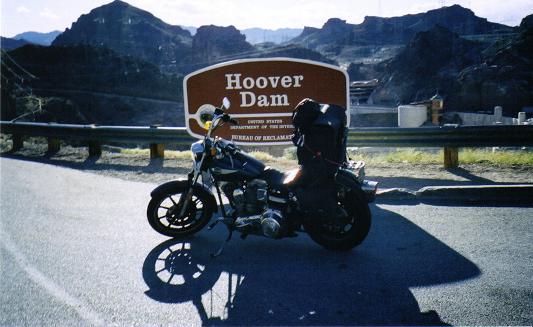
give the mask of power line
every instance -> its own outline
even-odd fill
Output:
[[[34,79],[38,78],[32,74],[25,69],[16,62],[6,51],[2,50],[1,51],[2,55],[7,56],[8,59],[24,73],[30,77],[30,78]]]

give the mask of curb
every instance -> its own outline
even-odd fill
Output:
[[[500,184],[496,185],[480,185],[458,186],[432,186],[424,187],[417,191],[414,191],[403,188],[397,188],[378,190],[376,197],[376,201],[403,200],[432,201],[455,201],[485,203],[489,201],[494,204],[503,203],[513,203],[533,206],[533,184],[517,184],[503,185]]]

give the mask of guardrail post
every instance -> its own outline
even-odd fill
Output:
[[[14,134],[12,136],[12,147],[11,151],[14,152],[15,152],[23,148],[23,137],[22,135]]]
[[[164,144],[158,144],[152,143],[154,144],[150,144],[150,157],[151,159],[158,158],[164,158]]]
[[[444,150],[444,168],[454,168],[458,167],[459,162],[458,157],[458,148],[454,147],[445,147]]]
[[[150,146],[150,157],[151,159],[160,158],[164,158],[164,144],[151,143]],[[161,127],[161,124],[152,124],[151,126],[150,124],[150,129],[156,129],[159,127]]]
[[[48,143],[48,153],[57,153],[60,149],[60,140],[55,138],[49,138],[47,139]]]
[[[92,157],[100,157],[102,153],[101,143],[97,141],[90,141],[88,142],[89,156]]]

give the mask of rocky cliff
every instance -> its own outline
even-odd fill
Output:
[[[372,102],[391,105],[402,104],[427,99],[437,91],[445,97],[445,110],[470,111],[490,110],[497,105],[503,106],[505,115],[513,116],[525,106],[533,103],[533,28],[529,27],[527,17],[521,25],[519,35],[503,39],[486,49],[483,43],[469,41],[442,27],[438,26],[428,31],[418,33],[395,58],[378,66],[377,73],[382,83],[371,96]]]
[[[490,109],[496,105],[502,106],[506,115],[513,116],[525,106],[533,106],[533,14],[523,19],[519,29],[520,33],[515,36],[497,43],[483,52],[482,63],[468,67],[458,75],[459,92],[453,94],[464,107],[476,110],[483,110]]]
[[[480,62],[482,49],[479,44],[461,38],[456,34],[443,27],[437,26],[428,31],[418,33],[395,58],[381,65],[378,69],[381,73],[380,78],[382,85],[376,89],[371,98],[373,102],[392,105],[402,104],[427,99],[438,91],[442,94],[450,94],[455,93],[458,87],[456,79],[459,73],[464,69]],[[447,104],[452,105],[449,98]]]
[[[111,3],[94,9],[89,13],[82,16],[54,40],[53,46],[87,45],[110,48],[121,54],[141,58],[159,65],[173,65],[182,58],[190,54],[192,39],[190,33],[178,26],[169,25],[150,13],[118,0]]]
[[[192,43],[192,60],[197,61],[204,62],[208,64],[213,61],[218,61],[226,57],[236,55],[244,56],[249,52],[254,50],[254,47],[246,41],[246,37],[238,30],[233,26],[225,27],[210,25],[208,26],[202,26],[199,28],[194,36]]]
[[[127,124],[134,125],[156,123],[178,124],[184,120],[179,119],[182,94],[182,78],[175,75],[161,73],[158,67],[141,59],[121,55],[113,50],[101,47],[81,46],[48,47],[28,45],[9,52],[10,57],[38,78],[17,82],[36,95],[45,98],[45,111],[35,117],[30,116],[25,119],[49,120],[70,123]],[[58,97],[63,98],[49,101],[50,97]],[[13,113],[5,113],[6,116],[13,116]],[[171,110],[158,109],[163,107]]]
[[[399,44],[406,44],[417,32],[426,31],[438,25],[446,28],[459,35],[484,34],[508,32],[514,31],[511,27],[486,21],[488,20],[477,16],[470,10],[457,5],[449,6],[418,14],[387,18],[367,16],[361,24],[350,24],[343,20],[336,18],[329,19],[321,29],[306,28],[302,33],[290,42],[301,44],[312,49],[320,50],[329,45],[337,46],[342,45]]]

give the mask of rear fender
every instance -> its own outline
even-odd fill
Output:
[[[173,180],[160,185],[154,189],[151,193],[151,197],[169,195],[179,193],[184,193],[188,191],[190,183],[189,180]],[[218,209],[216,200],[213,194],[207,187],[202,184],[195,183],[194,188],[194,193],[207,199],[217,213]]]
[[[377,189],[377,182],[369,181],[365,180],[361,184],[353,174],[348,171],[342,170],[340,168],[335,176],[335,181],[340,185],[350,190],[352,190],[358,194],[360,198],[365,200],[368,202],[374,202],[375,196]]]

